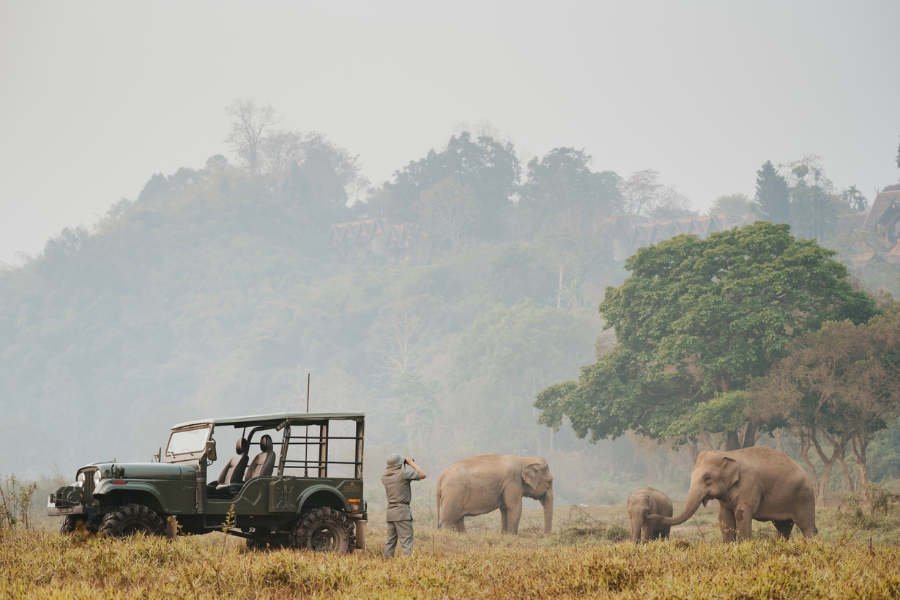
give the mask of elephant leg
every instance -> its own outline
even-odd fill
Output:
[[[720,503],[719,510],[719,525],[721,529],[724,543],[735,542],[737,529],[735,516],[732,512],[725,508]]]
[[[454,530],[458,533],[462,534],[466,533],[466,528],[464,523],[464,519],[465,518],[461,517],[453,523]]]
[[[442,528],[452,529],[458,522],[461,522],[464,512],[462,504],[456,496],[445,494],[442,498],[438,520],[441,524]]]
[[[648,541],[655,538],[654,524],[653,522],[645,522],[641,528],[641,541]]]
[[[510,494],[508,497],[504,497],[504,501],[507,514],[508,532],[514,535],[518,535],[518,529],[522,511],[522,499],[521,495],[515,496]]]
[[[754,512],[753,507],[746,503],[737,506],[735,512],[735,516],[737,528],[737,539],[740,541],[750,540],[752,535],[752,516]]]
[[[665,540],[669,539],[670,531],[670,527],[664,526],[665,527],[660,527],[659,530],[660,538]]]
[[[508,526],[508,517],[506,508],[502,507],[500,508],[501,518],[501,533],[509,533]]]
[[[782,521],[774,521],[775,527],[778,533],[778,537],[787,541],[790,537],[791,533],[794,524],[793,520],[784,520]]]

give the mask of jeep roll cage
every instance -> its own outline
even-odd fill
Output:
[[[201,419],[175,425],[172,429],[162,461],[174,463],[199,461],[204,453],[202,443],[198,450],[181,453],[171,453],[169,449],[174,436],[190,431],[208,429],[204,442],[209,441],[217,427],[251,428],[246,438],[252,444],[255,433],[268,430],[283,432],[283,441],[273,441],[273,445],[280,446],[278,465],[278,476],[290,475],[300,477],[328,478],[329,465],[353,465],[354,478],[361,479],[363,466],[364,413],[276,413],[263,415],[223,418]],[[329,460],[329,441],[354,441],[354,456],[352,460]],[[355,435],[333,435],[329,433],[331,421],[355,421]],[[302,447],[305,453],[302,459],[289,455],[290,447]],[[299,427],[305,428],[300,436]],[[312,458],[309,454],[310,449],[314,450]],[[310,428],[315,428],[311,436]]]

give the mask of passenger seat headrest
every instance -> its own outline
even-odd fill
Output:
[[[268,434],[261,436],[260,443],[260,449],[264,452],[269,452],[273,450],[273,444],[272,439]]]
[[[236,454],[241,455],[246,455],[250,448],[250,444],[247,439],[242,437],[236,443]]]

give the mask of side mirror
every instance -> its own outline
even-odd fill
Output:
[[[206,443],[204,449],[204,454],[209,462],[214,462],[217,460],[216,449],[216,445],[215,440],[210,439]]]

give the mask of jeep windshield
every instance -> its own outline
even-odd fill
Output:
[[[199,458],[203,451],[210,434],[211,425],[202,425],[197,427],[172,431],[166,450],[165,455],[169,462],[188,460]]]

